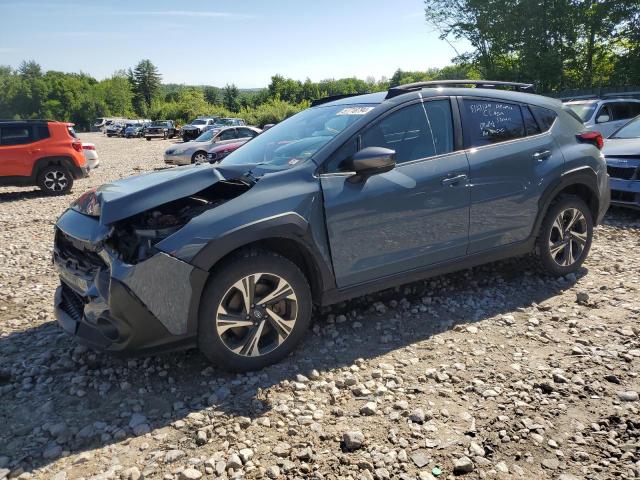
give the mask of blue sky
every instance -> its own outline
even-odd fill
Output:
[[[308,77],[314,80],[355,76],[361,78],[391,76],[396,69],[419,70],[447,65],[456,53],[446,42],[438,40],[438,33],[424,21],[423,0],[329,0],[315,1],[269,0],[199,0],[195,1],[139,0],[78,1],[74,0],[0,0],[0,65],[17,66],[24,59],[34,59],[45,69],[88,73],[102,80],[118,69],[130,67],[143,58],[148,58],[157,65],[166,83],[204,84],[222,86],[232,82],[242,88],[266,86],[275,73],[302,80]],[[463,42],[454,44],[460,52],[468,48]]]

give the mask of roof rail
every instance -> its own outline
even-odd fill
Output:
[[[311,103],[311,107],[314,107],[326,103],[344,98],[346,98],[354,96],[362,95],[362,93],[351,93],[347,94],[341,94],[324,97],[317,99],[313,100]]]
[[[13,122],[32,123],[55,122],[60,122],[55,120],[43,119],[0,119],[0,122],[6,123],[7,122]],[[61,122],[62,123],[69,123],[67,122]]]
[[[534,88],[533,84],[525,83],[500,81],[482,80],[437,80],[433,81],[417,82],[389,88],[386,99],[392,98],[399,95],[413,91],[417,91],[426,88],[449,87],[462,87],[472,85],[478,88],[494,89],[498,87],[510,87],[517,91],[534,93]]]

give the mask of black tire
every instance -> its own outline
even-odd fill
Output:
[[[53,196],[67,194],[73,186],[74,181],[72,175],[66,167],[61,165],[50,165],[40,171],[37,178],[37,185],[45,194]]]
[[[238,254],[221,265],[207,283],[202,295],[198,329],[198,344],[201,351],[210,361],[225,370],[239,372],[257,370],[277,362],[289,354],[301,341],[309,328],[312,309],[312,298],[308,282],[304,274],[294,263],[275,253],[263,250],[248,250]],[[274,285],[282,279],[285,283],[284,288],[291,293],[285,297],[281,294],[276,296],[271,302],[283,298],[267,307],[256,304],[254,309],[249,309],[249,315],[244,305],[244,298],[239,290],[233,285],[259,272],[263,272],[250,291],[255,292],[256,296],[259,289],[267,292],[273,287],[272,292],[260,298],[266,298],[277,290]],[[291,317],[291,313],[295,311],[294,323],[287,335],[281,335],[271,314],[275,311],[277,306],[280,315]],[[230,313],[249,325],[226,329],[220,334],[218,329],[227,327],[219,324],[218,314],[221,308],[225,308],[223,315]],[[240,352],[233,352],[229,345],[235,343]],[[250,341],[256,332],[260,335],[257,342]],[[239,310],[232,309],[231,299]],[[258,355],[251,356],[252,351]]]
[[[577,271],[581,266],[588,255],[591,246],[593,235],[593,215],[590,209],[581,198],[571,195],[562,195],[551,205],[544,218],[537,241],[537,250],[541,264],[548,273],[555,276],[563,276]],[[574,220],[574,212],[579,212]]]
[[[145,137],[147,141],[151,141],[151,137]]]
[[[191,161],[192,165],[198,162],[202,163],[207,161],[207,153],[204,151],[196,151],[192,156]]]
[[[167,133],[168,132],[163,132],[163,139],[167,140],[166,139],[168,138]]]

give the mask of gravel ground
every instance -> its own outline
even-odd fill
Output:
[[[579,275],[562,278],[544,277],[530,258],[500,262],[365,297],[316,313],[314,326],[303,346],[284,362],[254,374],[230,375],[212,369],[197,351],[138,358],[116,358],[79,347],[55,325],[50,304],[58,281],[51,265],[52,225],[73,198],[88,188],[116,178],[162,167],[161,153],[171,141],[125,140],[87,133],[82,139],[96,143],[102,164],[88,179],[78,181],[71,196],[45,199],[34,189],[0,188],[0,478],[90,479],[306,478],[347,479],[513,478],[594,479],[640,477],[639,365],[640,361],[640,213],[612,210],[597,231],[591,254]]]

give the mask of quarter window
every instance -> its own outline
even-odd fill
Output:
[[[477,147],[524,137],[525,133],[524,122],[519,105],[509,103],[469,99],[464,99],[463,104],[463,127],[466,147]]]
[[[16,145],[31,143],[31,126],[27,125],[9,125],[0,127],[0,145]]]
[[[536,118],[541,128],[542,132],[546,132],[551,128],[557,117],[557,113],[552,110],[542,107],[534,106],[530,106],[532,112]]]
[[[535,135],[541,133],[541,129],[533,116],[528,106],[522,106],[522,112],[526,131],[526,135],[530,136],[531,135]]]
[[[449,100],[435,100],[422,103],[418,103],[408,106],[389,115],[363,133],[361,139],[361,148],[376,146],[395,150],[397,164],[451,152],[453,148],[453,129],[451,109]]]

